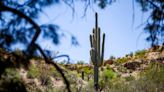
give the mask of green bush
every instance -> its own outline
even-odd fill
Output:
[[[7,68],[7,70],[6,68],[4,72],[1,76],[0,83],[0,92],[25,92],[26,90],[24,83],[22,82],[18,71],[16,70],[18,69],[12,68]]]
[[[85,74],[93,74],[93,69],[91,69],[88,67],[84,67],[83,69]]]
[[[101,73],[100,78],[99,85],[100,89],[105,90],[103,89],[108,89],[108,88],[112,83],[111,84],[112,79],[116,78],[117,76],[118,75],[114,72],[113,71],[108,65],[107,68]],[[108,85],[108,86],[107,87],[107,85]]]
[[[135,56],[138,58],[144,58],[147,51],[145,50],[139,50],[135,52]]]
[[[50,76],[45,73],[45,74],[42,73],[39,77],[40,82],[41,80],[41,85],[44,86],[51,86],[52,84],[52,80],[51,82]]]
[[[116,73],[112,71],[114,70],[111,69],[107,69],[103,71],[101,75],[101,77],[105,79],[105,80],[109,80],[115,78],[116,78]]]
[[[27,75],[28,78],[39,78],[39,70],[36,66],[32,65],[29,67],[29,69]]]
[[[78,64],[82,65],[86,63],[83,61],[77,61],[77,65]]]
[[[129,81],[134,81],[135,80],[134,76],[128,76],[124,78],[126,79],[124,80]]]
[[[119,63],[124,63],[128,61],[128,58],[124,57],[122,58],[120,58],[115,61]]]
[[[116,74],[109,68],[102,72],[102,74],[100,74],[100,78],[99,85],[101,90],[102,88],[103,92],[163,92],[164,88],[164,65],[160,63],[153,63],[152,65],[151,63],[147,69],[147,70],[141,72],[138,77],[137,80],[135,77],[131,76],[123,78],[124,77],[116,77]],[[93,88],[94,84],[93,85],[93,80],[90,80],[88,86],[85,86],[87,87],[83,89],[90,90],[87,92],[94,92]],[[81,91],[84,92],[86,91]]]
[[[119,65],[117,69],[119,72],[123,73],[127,73],[127,68],[122,65]]]
[[[120,81],[120,79],[117,80],[121,82],[116,82],[111,88],[109,91],[112,92],[163,92],[164,88],[164,65],[162,64],[156,63],[158,64],[151,64],[148,69],[141,73],[138,79],[133,78],[135,77],[131,77],[125,78],[125,80],[124,81]]]
[[[50,67],[49,73],[50,71],[50,76],[55,77],[60,77],[60,75],[54,67],[52,67],[54,66]]]

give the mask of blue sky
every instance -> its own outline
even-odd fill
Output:
[[[143,26],[139,28],[136,28],[145,21],[148,15],[144,13],[144,14],[140,11],[140,7],[138,7],[138,4],[135,4],[135,8],[134,10],[135,14],[134,23],[132,21],[133,10],[132,5],[132,1],[126,0],[120,0],[102,10],[97,7],[98,6],[92,5],[92,8],[88,8],[87,12],[85,17],[82,17],[84,13],[84,4],[83,6],[81,2],[76,2],[75,5],[75,11],[74,16],[72,16],[72,12],[70,8],[64,4],[62,3],[59,5],[54,5],[47,8],[44,11],[45,14],[41,14],[41,16],[39,22],[40,24],[45,23],[52,23],[56,24],[60,27],[60,31],[64,31],[67,35],[61,39],[61,41],[60,45],[52,45],[50,41],[46,40],[42,40],[41,43],[43,48],[52,50],[56,52],[59,52],[59,54],[68,54],[73,61],[75,62],[81,60],[86,61],[84,62],[89,62],[90,58],[89,51],[90,51],[90,47],[89,36],[95,24],[95,12],[98,12],[99,22],[99,27],[101,28],[101,32],[104,32],[106,35],[105,47],[105,51],[104,58],[107,59],[112,55],[118,57],[124,56],[124,55],[138,50],[145,49],[149,47],[149,45],[145,40],[145,39],[147,35],[143,31]],[[80,44],[79,46],[72,46],[71,43],[70,38],[68,33],[70,33],[76,36]]]

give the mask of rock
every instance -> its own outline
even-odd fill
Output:
[[[159,58],[160,54],[160,52],[151,52],[147,54],[147,59],[152,60],[150,59],[155,59]]]
[[[104,66],[109,65],[111,65],[115,62],[112,60],[107,60],[104,62]]]
[[[128,69],[135,70],[140,67],[140,64],[142,63],[138,62],[128,62],[124,64],[124,68],[125,67]]]

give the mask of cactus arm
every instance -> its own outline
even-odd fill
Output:
[[[95,57],[96,59],[95,49],[93,47],[90,51],[91,60],[94,65],[95,63]]]
[[[90,35],[90,43],[92,49],[93,47],[92,35]]]
[[[95,27],[97,30],[98,26],[98,14],[96,12],[95,17]]]
[[[103,33],[103,37],[102,46],[101,59],[101,64],[103,64],[104,55],[104,51],[105,39],[105,33]]]
[[[98,28],[97,31],[97,54],[98,66],[102,65],[101,64],[101,60],[100,47],[101,49],[100,44],[101,41],[100,36],[100,28]]]

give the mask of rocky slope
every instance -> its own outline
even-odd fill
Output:
[[[65,85],[61,76],[56,70],[53,66],[46,64],[42,58],[36,57],[35,57],[27,62],[25,62],[23,54],[20,50],[10,53],[2,49],[0,49],[0,73],[1,77],[0,82],[0,91],[4,91],[8,92],[12,90],[18,90],[14,88],[14,86],[18,87],[17,84],[12,84],[13,88],[14,89],[7,89],[13,82],[16,83],[23,85],[28,92],[55,92],[59,91],[61,92],[65,90],[66,90]],[[120,58],[107,60],[104,63],[104,67],[103,65],[100,69],[100,88],[105,89],[103,85],[106,85],[105,80],[107,80],[103,78],[107,78],[111,80],[113,79],[120,78],[125,78],[133,76],[135,79],[139,79],[139,77],[140,73],[146,70],[152,62],[153,63],[157,62],[164,66],[164,51],[162,46],[157,48],[153,48],[146,50],[139,51],[133,54],[129,54],[124,57]],[[71,85],[72,90],[76,92],[86,92],[86,90],[82,91],[93,84],[93,65],[87,64],[68,64],[64,65],[62,64],[58,64],[62,69],[65,75],[69,81]],[[82,78],[82,73],[84,73],[84,75],[82,80]],[[22,88],[22,86],[19,87]]]

